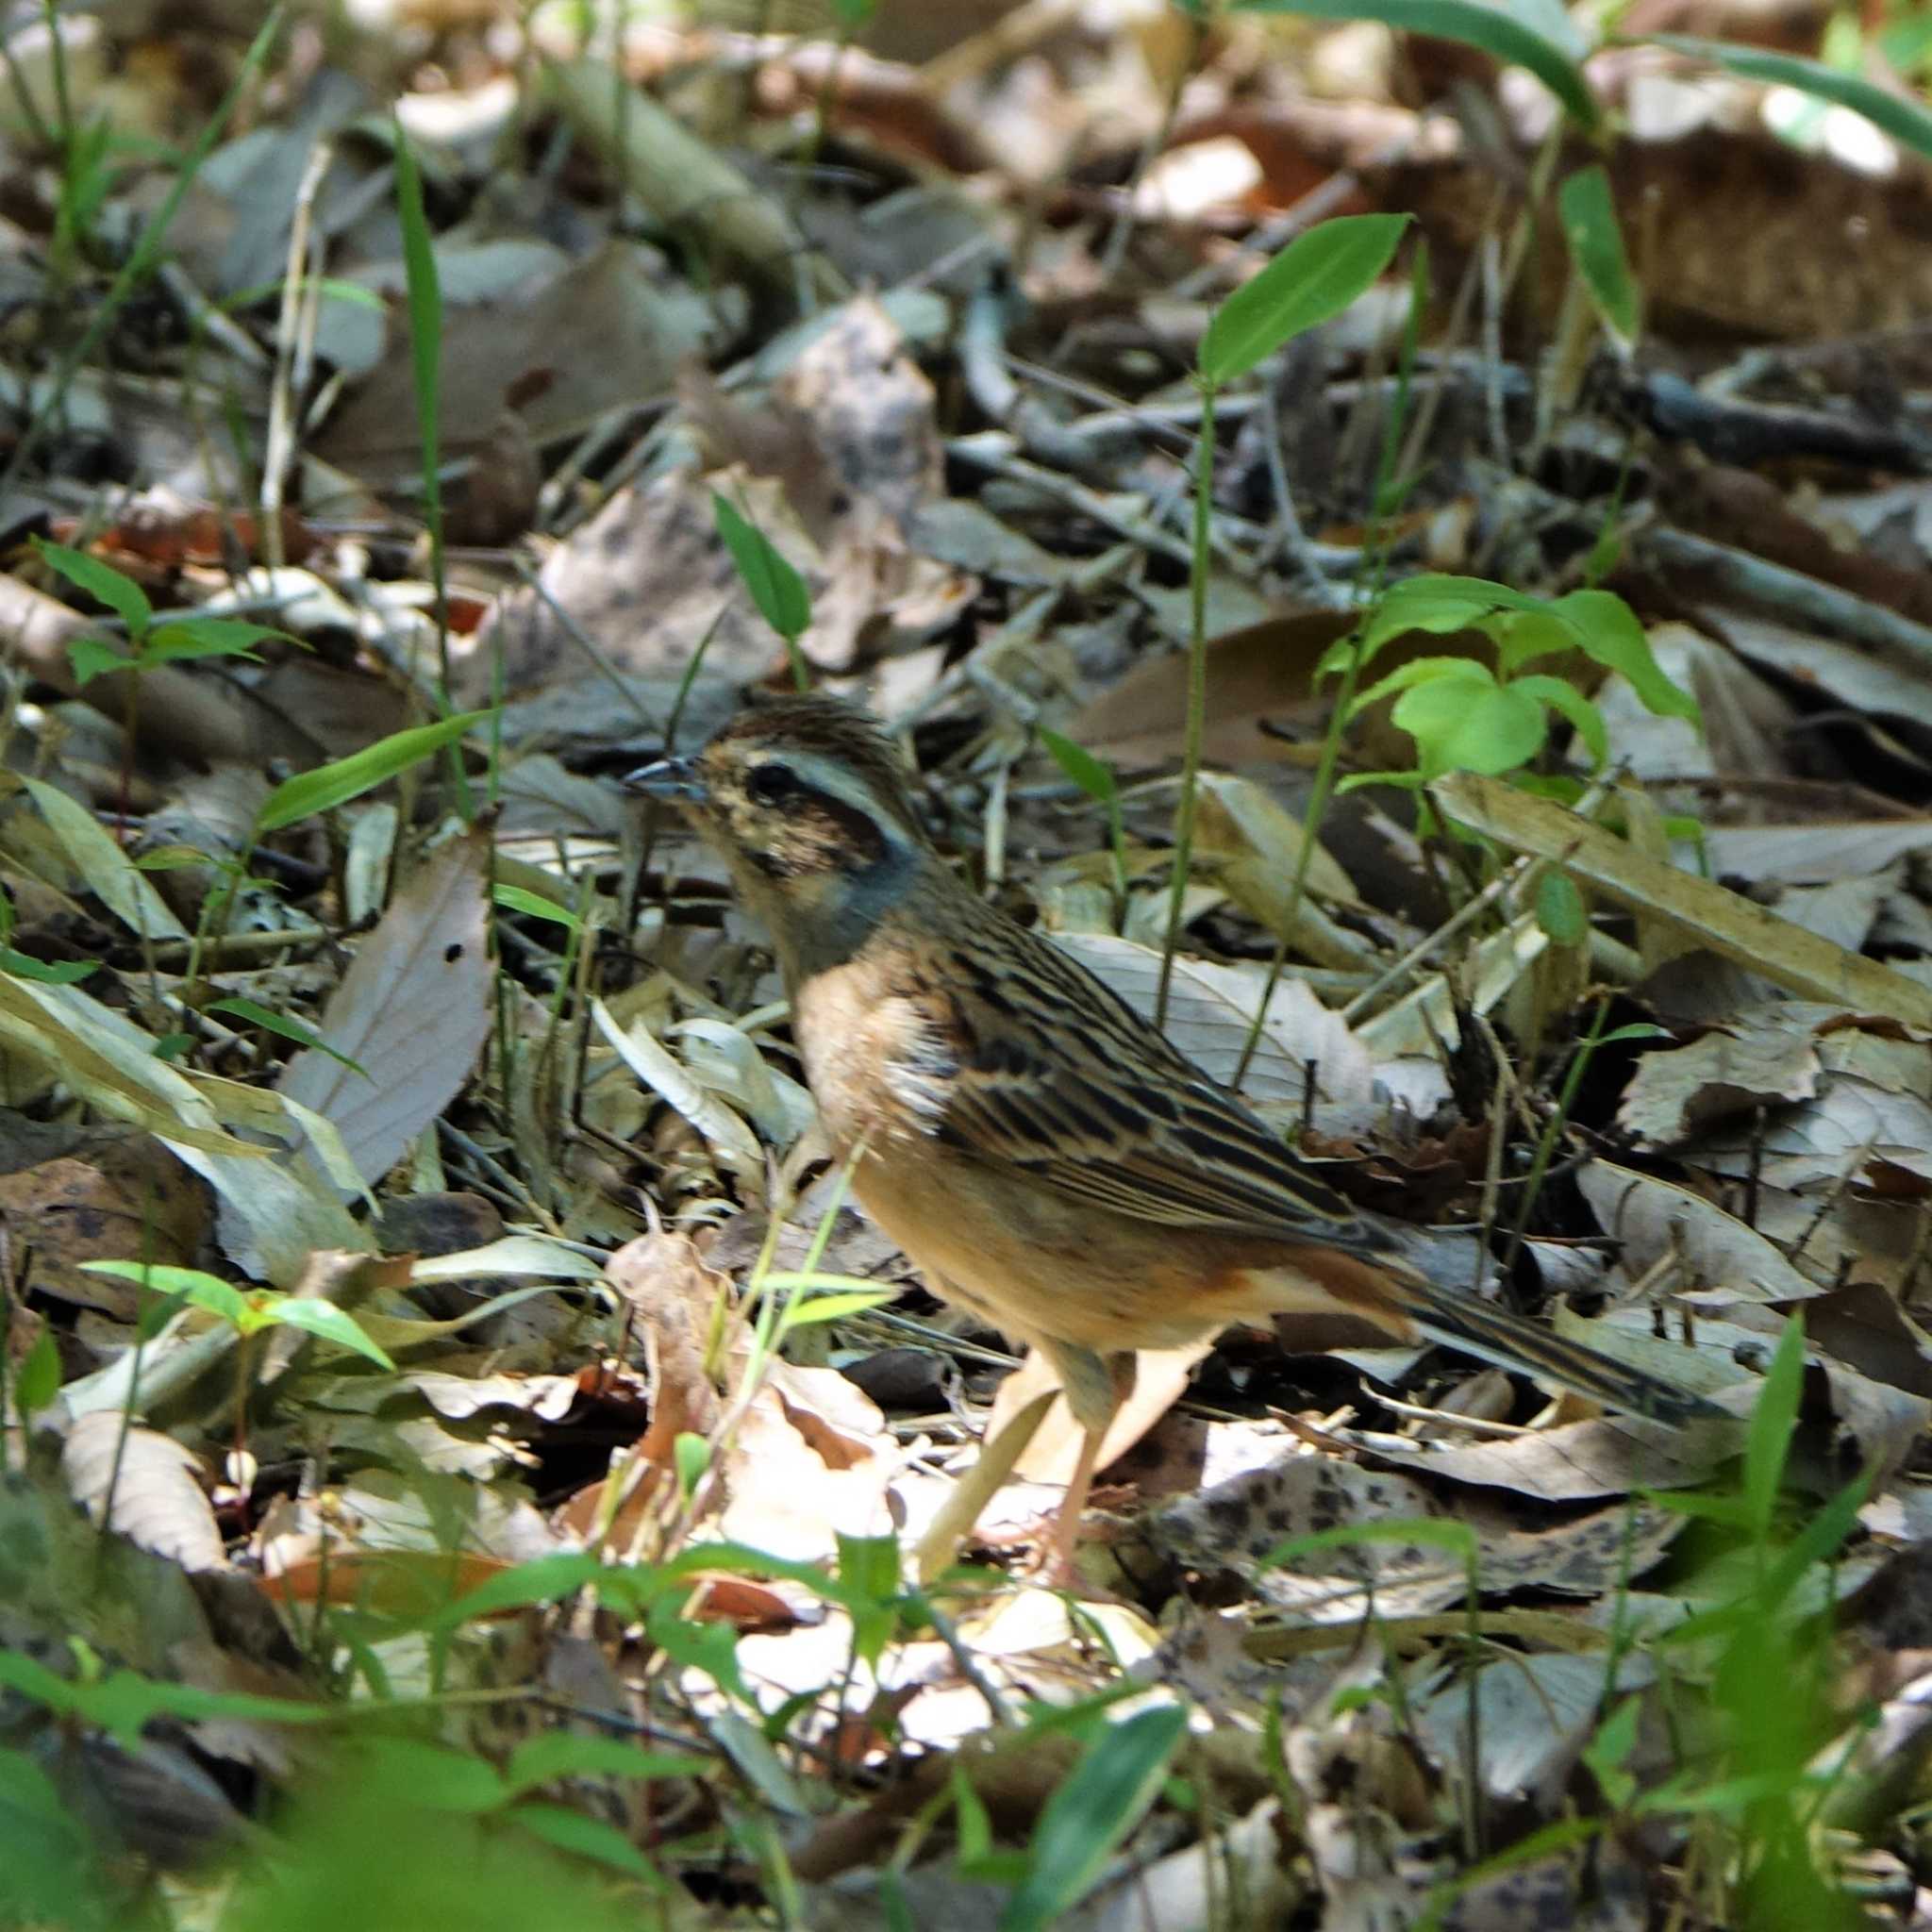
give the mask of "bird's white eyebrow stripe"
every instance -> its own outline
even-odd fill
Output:
[[[907,834],[894,801],[882,797],[863,777],[840,761],[813,753],[793,751],[778,755],[804,785],[854,811],[859,812],[879,825],[880,829],[903,839]]]

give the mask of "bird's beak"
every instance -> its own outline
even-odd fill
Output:
[[[626,774],[622,782],[627,790],[651,797],[684,803],[703,803],[708,794],[693,758],[673,757],[659,759]]]

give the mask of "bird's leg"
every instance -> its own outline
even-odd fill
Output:
[[[1136,1357],[1130,1353],[1106,1356],[1071,1344],[1042,1340],[1036,1343],[1058,1374],[1070,1411],[1083,1432],[1076,1466],[1056,1516],[1047,1548],[1046,1577],[1058,1586],[1074,1581],[1074,1557],[1080,1524],[1106,1434],[1119,1409],[1133,1390]]]

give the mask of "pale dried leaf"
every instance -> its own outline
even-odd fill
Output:
[[[412,1284],[458,1281],[499,1275],[534,1275],[581,1281],[597,1280],[605,1272],[593,1258],[546,1236],[508,1235],[483,1246],[446,1255],[419,1257],[412,1261],[409,1277]]]
[[[1399,1525],[1409,1521],[1465,1524],[1475,1534],[1480,1585],[1487,1591],[1534,1587],[1590,1596],[1613,1586],[1626,1569],[1637,1574],[1661,1557],[1685,1519],[1629,1505],[1534,1531],[1518,1528],[1501,1509],[1464,1496],[1452,1508],[1421,1480],[1294,1452],[1282,1460],[1155,1512],[1147,1532],[1158,1549],[1192,1568],[1236,1570],[1264,1597],[1320,1623],[1359,1619],[1371,1585],[1378,1609],[1391,1616],[1440,1607],[1466,1594],[1466,1567],[1455,1551],[1429,1541],[1374,1541],[1305,1556],[1286,1566],[1261,1567],[1258,1560],[1285,1541],[1340,1525]],[[1436,1467],[1438,1454],[1417,1448],[1412,1467]]]
[[[1443,1048],[1456,1046],[1460,1039],[1456,992],[1443,973],[1426,974],[1410,991],[1356,1027],[1357,1038],[1379,1059],[1418,1057],[1439,1058]],[[1474,946],[1473,959],[1456,973],[1456,989],[1463,989],[1469,1005],[1481,1016],[1494,1009],[1549,947],[1549,936],[1534,914],[1524,914]]]
[[[167,1143],[177,1158],[214,1187],[220,1199],[219,1238],[224,1251],[242,1273],[285,1290],[293,1287],[312,1251],[371,1249],[375,1239],[368,1226],[351,1215],[335,1191],[307,1163],[237,1158],[171,1140]]]
[[[198,1464],[192,1453],[166,1434],[128,1424],[125,1415],[109,1410],[79,1416],[69,1430],[61,1453],[62,1474],[71,1494],[96,1519],[143,1547],[176,1561],[190,1572],[225,1569],[228,1566],[222,1534],[197,1476]]]
[[[1477,1487],[1507,1490],[1543,1503],[1572,1503],[1623,1495],[1641,1487],[1663,1489],[1692,1486],[1712,1474],[1737,1453],[1736,1432],[1723,1424],[1689,1430],[1635,1418],[1604,1417],[1497,1438],[1429,1442],[1368,1431],[1337,1431],[1338,1439],[1391,1466]]]
[[[488,833],[474,829],[444,843],[408,882],[361,945],[319,1025],[322,1037],[366,1072],[357,1072],[313,1048],[297,1055],[284,1070],[276,1090],[334,1123],[362,1180],[372,1184],[396,1163],[411,1141],[463,1087],[491,1024],[491,968],[486,948]]]
[[[1642,1053],[1618,1107],[1618,1122],[1626,1131],[1657,1145],[1672,1145],[1712,1121],[1759,1107],[1807,1099],[1817,1091],[1821,1064],[1817,1033],[1821,1023],[1838,1010],[1813,1003],[1794,1002],[1762,1007],[1685,1046]]]
[[[1443,1685],[1415,1707],[1416,1730],[1423,1746],[1441,1767],[1462,1764],[1474,1721],[1483,1789],[1492,1803],[1553,1802],[1584,1743],[1593,1735],[1607,1694],[1625,1694],[1655,1680],[1656,1671],[1648,1657],[1633,1651],[1618,1658],[1613,1688],[1601,1657],[1551,1654],[1500,1657],[1480,1670],[1473,1682],[1460,1676]]]
[[[754,1182],[762,1190],[764,1160],[757,1140],[745,1122],[703,1087],[640,1023],[628,1029],[622,1027],[602,1001],[591,1002],[591,1016],[596,1027],[632,1073],[701,1133],[723,1163],[741,1180]]]
[[[1661,1285],[1673,1294],[1698,1291],[1700,1298],[1786,1303],[1803,1300],[1820,1291],[1768,1239],[1693,1191],[1599,1158],[1589,1163],[1578,1175],[1578,1185],[1603,1230],[1619,1243],[1624,1271],[1629,1278],[1648,1277],[1657,1263],[1668,1260],[1675,1264]],[[1722,1297],[1706,1297],[1702,1291],[1723,1290]]]
[[[1342,1020],[1319,1001],[1306,984],[1290,973],[1277,982],[1241,1091],[1254,1102],[1300,1104],[1309,1091],[1308,1068],[1314,1066],[1312,1124],[1323,1126],[1324,1106],[1357,1111],[1374,1101],[1374,1061]],[[1178,954],[1174,960],[1165,1030],[1171,1042],[1211,1078],[1232,1084],[1265,987],[1266,967],[1227,965]],[[1059,934],[1054,940],[1144,1019],[1152,1020],[1157,1001],[1161,958],[1158,949],[1103,935]]]
[[[1690,939],[1798,994],[1891,1018],[1932,1032],[1932,991],[1784,921],[1738,893],[1644,856],[1612,834],[1547,800],[1532,797],[1501,781],[1462,772],[1438,781],[1432,789],[1440,808],[1451,817],[1515,850],[1560,862],[1577,880],[1634,913],[1664,919]]]
[[[51,1067],[66,1086],[110,1116],[144,1126],[172,1146],[181,1143],[253,1160],[265,1158],[264,1151],[220,1130],[216,1113],[194,1080],[154,1056],[152,1039],[127,1019],[75,987],[53,986],[0,974],[0,1040]]]

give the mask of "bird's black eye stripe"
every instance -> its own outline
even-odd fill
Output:
[[[781,762],[772,760],[756,765],[745,779],[745,793],[755,804],[775,806],[799,795],[804,789],[796,775]]]

